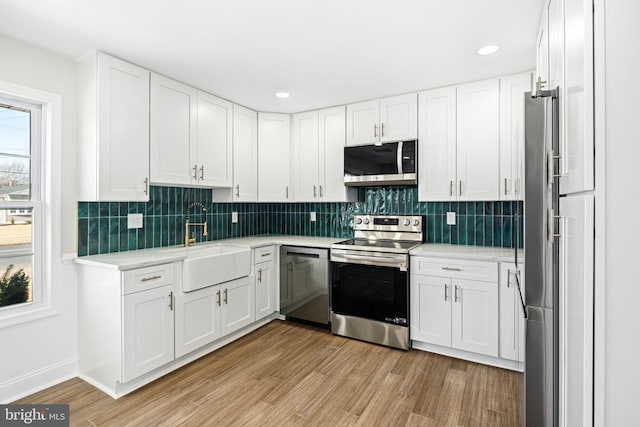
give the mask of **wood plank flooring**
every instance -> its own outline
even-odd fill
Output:
[[[276,321],[118,400],[114,400],[95,388],[76,378],[27,397],[16,403],[70,403],[71,426],[286,426],[290,425],[313,426],[515,426],[523,424],[523,374],[415,350],[405,352],[331,335],[328,331],[294,323]]]

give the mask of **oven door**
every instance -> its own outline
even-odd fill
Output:
[[[408,327],[409,323],[408,310],[408,273],[397,267],[375,266],[371,265],[339,262],[331,262],[331,281],[332,311],[337,314],[352,316]]]

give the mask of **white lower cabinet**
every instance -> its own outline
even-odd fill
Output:
[[[78,334],[79,376],[113,396],[117,396],[123,383],[135,382],[138,378],[174,361],[174,295],[179,276],[175,273],[180,267],[176,262],[124,271],[87,265],[78,265]]]
[[[523,369],[520,365],[523,345],[522,323],[517,316],[519,308],[513,286],[514,278],[509,279],[499,268],[497,261],[478,261],[412,256],[410,286],[411,313],[410,332],[414,347],[425,350],[511,369]],[[509,270],[513,273],[515,269],[504,268],[505,272]]]
[[[500,357],[506,359],[522,362],[524,362],[524,341],[525,325],[524,312],[520,295],[519,286],[524,296],[524,268],[520,267],[516,268],[513,263],[500,263],[499,300],[500,298]]]
[[[174,360],[174,350],[173,285],[165,286],[123,296],[123,368],[122,381],[126,382]]]
[[[176,358],[184,355],[218,339],[221,335],[219,306],[221,302],[221,293],[219,285],[176,296],[175,325],[175,348]]]
[[[259,320],[266,317],[279,310],[279,303],[278,294],[279,286],[277,282],[277,275],[275,259],[276,248],[272,245],[264,248],[259,248],[254,251],[254,255],[255,293],[256,297],[255,304],[255,319]]]
[[[178,295],[175,302],[175,349],[176,357],[180,357],[252,323],[255,319],[254,306],[254,276],[248,276],[221,284]]]

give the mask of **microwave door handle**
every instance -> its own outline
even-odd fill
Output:
[[[397,143],[397,162],[398,174],[403,174],[403,142],[401,141]]]

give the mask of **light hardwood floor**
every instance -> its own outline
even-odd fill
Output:
[[[276,321],[118,400],[113,399],[79,379],[73,379],[27,397],[16,403],[70,403],[71,426],[174,426],[235,425],[276,426],[297,425],[339,426],[344,425],[379,426],[522,426],[523,407],[522,396],[523,378],[522,374],[415,350],[406,352],[334,336],[325,330],[281,321]]]

